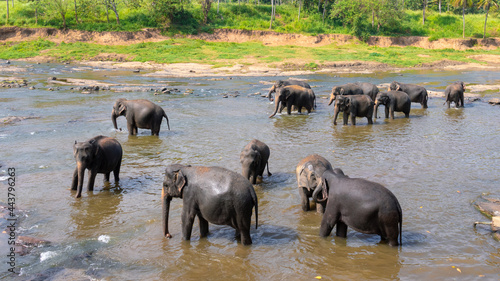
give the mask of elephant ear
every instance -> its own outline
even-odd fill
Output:
[[[174,172],[174,183],[178,190],[180,196],[182,199],[182,191],[185,186],[187,182],[186,178],[183,174],[181,170]]]
[[[324,201],[328,199],[329,189],[329,185],[326,179],[324,178],[322,178],[322,195],[323,199],[320,201]]]
[[[119,102],[118,107],[118,114],[121,115],[125,114],[126,108],[126,107],[123,102]]]

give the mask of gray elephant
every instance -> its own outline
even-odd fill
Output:
[[[335,173],[331,171],[325,171],[318,186],[313,193],[313,200],[318,200],[319,193],[323,196],[319,201],[327,201],[325,212],[321,221],[320,236],[325,237],[329,236],[334,227],[336,226],[336,236],[343,237],[347,237],[347,228],[348,226],[357,231],[368,234],[379,234],[382,242],[388,242],[392,246],[396,246],[402,244],[402,211],[399,202],[392,192],[380,184],[363,179],[357,178],[350,178],[340,173]]]
[[[337,96],[342,95],[362,95],[364,94],[363,90],[360,86],[360,85],[353,83],[349,83],[339,86],[335,86],[333,87],[330,95],[330,99],[328,105],[330,105],[335,101]]]
[[[377,86],[371,83],[365,82],[357,82],[353,84],[360,86],[359,87],[362,89],[363,93],[363,94],[367,95],[371,97],[373,101],[375,101],[378,93],[379,93],[379,90]]]
[[[269,171],[269,166],[268,161],[270,154],[270,150],[268,146],[264,143],[256,139],[254,139],[245,146],[240,154],[240,161],[242,165],[242,175],[249,180],[252,184],[256,184],[258,176],[262,177],[267,165],[267,169],[268,177],[272,175]]]
[[[464,82],[460,81],[456,81],[450,85],[449,84],[445,90],[445,103],[447,103],[447,107],[450,108],[451,101],[452,102],[454,102],[456,108],[460,107],[464,107],[464,93],[466,88]]]
[[[74,171],[71,188],[73,190],[77,190],[76,198],[81,197],[85,170],[89,170],[88,190],[93,191],[95,179],[98,173],[104,174],[104,180],[109,182],[110,174],[113,171],[115,182],[119,182],[119,175],[123,151],[119,142],[115,139],[100,135],[83,142],[75,142],[73,148],[74,156],[78,165]]]
[[[287,112],[290,116],[291,112],[292,106],[296,107],[300,114],[303,107],[310,113],[313,109],[315,104],[315,96],[314,92],[310,89],[306,88],[296,85],[292,85],[279,88],[276,94],[275,109],[274,113],[268,117],[270,118],[276,115],[281,103],[286,104]]]
[[[296,174],[299,192],[301,198],[301,202],[303,211],[309,211],[310,207],[309,198],[311,197],[314,190],[317,186],[320,179],[322,175],[326,170],[333,171],[333,168],[330,162],[323,157],[317,154],[313,154],[306,157],[301,160],[298,164],[296,168]],[[316,209],[318,213],[323,213],[326,202],[322,203],[316,203]]]
[[[159,135],[161,125],[163,117],[166,117],[168,128],[170,131],[169,121],[165,111],[159,106],[148,100],[143,99],[133,100],[127,100],[123,98],[119,98],[114,104],[112,112],[112,121],[115,129],[118,129],[116,121],[117,117],[121,116],[125,116],[127,120],[127,127],[130,135],[137,135],[138,131],[138,128],[151,129],[151,135]]]
[[[374,117],[377,118],[378,107],[381,105],[385,105],[385,118],[389,118],[389,112],[390,114],[390,118],[394,120],[394,112],[403,112],[406,118],[409,118],[409,114],[411,109],[411,101],[409,97],[405,92],[399,91],[389,91],[387,92],[381,92],[375,102],[375,110]]]
[[[374,107],[374,103],[371,98],[367,95],[350,95],[348,96],[339,96],[336,98],[334,112],[334,125],[337,125],[337,122],[336,122],[339,112],[343,112],[343,124],[347,126],[348,122],[349,116],[351,116],[351,121],[352,125],[356,125],[356,117],[366,117],[368,120],[368,124],[374,124],[372,119]]]
[[[258,225],[258,205],[256,193],[251,183],[241,175],[235,172],[219,167],[189,166],[174,164],[166,167],[162,191],[163,221],[163,233],[165,237],[171,238],[168,228],[168,222],[170,203],[173,197],[179,197],[183,199],[183,206],[181,215],[182,225],[182,235],[185,240],[190,240],[193,224],[196,216],[199,218],[200,237],[207,237],[209,230],[208,222],[219,225],[227,225],[236,229],[236,236],[241,238],[241,243],[245,245],[253,244],[250,233],[252,210],[255,206],[256,229]]]
[[[285,86],[296,85],[306,88],[311,89],[311,86],[307,83],[303,81],[290,79],[288,80],[278,80],[271,88],[268,93],[268,96],[267,96],[270,101],[273,101],[272,94],[273,93],[274,93],[280,88]]]
[[[389,91],[402,91],[406,93],[407,93],[410,98],[411,102],[421,103],[422,108],[428,108],[427,101],[428,103],[428,94],[427,90],[423,87],[418,85],[410,84],[399,83],[399,82],[394,81],[390,84]]]

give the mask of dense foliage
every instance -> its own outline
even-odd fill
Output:
[[[160,28],[170,33],[195,33],[220,28],[256,30],[268,30],[271,26],[272,30],[280,32],[316,34],[323,33],[347,33],[363,38],[373,35],[410,35],[429,36],[435,39],[445,37],[466,37],[500,36],[500,20],[497,7],[500,0],[307,0],[225,0],[221,2],[217,0],[20,0],[14,1],[10,0],[0,8],[3,26],[70,28],[93,31],[134,31],[146,28]],[[276,12],[271,25],[272,4],[276,3]]]

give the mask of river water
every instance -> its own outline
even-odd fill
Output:
[[[487,221],[472,205],[484,196],[500,198],[500,109],[481,101],[467,103],[464,109],[446,109],[443,98],[431,98],[427,111],[413,103],[409,120],[397,112],[395,121],[379,117],[373,125],[367,125],[367,119],[357,118],[357,126],[333,125],[333,106],[328,106],[326,96],[334,85],[358,81],[380,84],[396,81],[424,84],[428,90],[441,91],[451,82],[461,80],[471,84],[499,84],[500,72],[484,71],[410,71],[398,73],[348,74],[298,76],[310,83],[318,97],[317,110],[310,114],[279,115],[268,119],[275,106],[256,93],[266,94],[270,85],[263,83],[289,77],[236,77],[180,78],[156,77],[153,72],[133,73],[129,70],[110,70],[70,65],[17,63],[25,72],[3,72],[2,77],[16,76],[27,80],[34,90],[24,88],[0,89],[0,118],[8,116],[37,117],[0,126],[1,202],[7,203],[6,168],[16,168],[16,203],[19,219],[18,234],[51,241],[50,245],[32,249],[31,254],[16,257],[16,272],[22,272],[18,279],[84,280],[89,279],[116,280],[311,280],[319,276],[326,280],[381,279],[461,279],[498,280],[500,276],[500,248],[487,226],[472,227],[475,221]],[[183,200],[176,198],[172,201],[170,216],[171,239],[162,238],[160,198],[164,167],[172,163],[225,167],[240,172],[239,153],[253,137],[265,142],[271,149],[269,165],[272,176],[264,176],[262,182],[254,186],[259,200],[259,228],[250,230],[254,245],[244,247],[233,238],[234,231],[231,227],[211,225],[208,239],[200,239],[197,222],[190,242],[182,241],[180,216]],[[325,239],[318,236],[321,214],[302,211],[294,172],[298,161],[312,153],[320,154],[351,177],[360,177],[383,184],[396,195],[403,209],[403,246],[394,248],[379,242],[379,237],[349,230],[347,240],[331,236]],[[75,140],[83,141],[100,134],[115,137],[122,145],[124,152],[119,184],[102,184],[103,175],[98,175],[93,193],[85,190],[79,200],[69,188],[75,164],[71,149]],[[131,99],[146,98],[162,106],[169,115],[171,130],[163,123],[159,137],[150,136],[150,130],[139,130],[139,136],[128,136],[124,116],[116,120],[123,131],[115,131],[110,118],[113,102],[120,97]],[[91,79],[113,84],[111,90],[88,94],[70,90],[71,86],[62,86],[54,91],[48,91],[47,77]],[[9,278],[6,251],[7,235],[1,234],[0,277]],[[144,89],[165,87],[180,89],[179,93],[157,95]],[[114,91],[125,85],[137,87],[132,91]],[[194,90],[192,94],[182,94],[188,89]]]

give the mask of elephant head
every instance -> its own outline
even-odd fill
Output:
[[[332,91],[330,95],[330,99],[328,105],[330,105],[336,100],[336,96],[339,95],[343,95],[345,91],[344,88],[337,86],[336,86],[332,88]]]
[[[375,114],[375,118],[377,118],[377,114],[379,105],[381,104],[386,106],[387,107],[390,103],[390,98],[387,93],[380,93],[375,101],[375,111],[374,116]]]
[[[81,197],[82,187],[83,189],[83,184],[85,169],[90,168],[95,160],[99,152],[99,148],[94,139],[90,139],[92,140],[84,142],[79,142],[75,141],[73,148],[74,156],[77,163],[78,182],[77,189],[77,198]]]
[[[275,93],[278,89],[284,85],[284,81],[282,80],[278,80],[272,87],[269,91],[268,94],[268,98],[271,102],[272,101],[274,100],[272,96],[272,93]]]
[[[165,173],[162,190],[162,205],[163,227],[163,233],[165,237],[170,238],[172,237],[169,232],[168,227],[168,223],[170,203],[173,197],[177,197],[182,198],[183,190],[187,183],[187,177],[182,173],[182,168],[187,166],[177,164],[171,165],[166,168]]]
[[[127,108],[126,102],[127,100],[123,98],[119,98],[115,103],[113,107],[112,114],[112,121],[115,129],[118,129],[116,121],[117,117],[121,116],[125,116]]]
[[[312,191],[312,188],[317,186],[318,184],[318,178],[315,171],[314,172],[314,167],[308,162],[301,167],[299,174],[298,183],[299,187],[305,187],[310,191]]]
[[[336,120],[338,116],[339,112],[349,112],[349,109],[351,101],[349,97],[350,96],[339,96],[336,100],[334,110],[334,125],[337,125]]]
[[[465,83],[461,81],[457,81],[456,84],[457,82],[460,86],[461,85],[462,90],[465,92],[466,88]]]
[[[275,100],[275,110],[272,115],[269,116],[269,119],[270,118],[276,115],[280,106],[280,103],[286,103],[286,102],[290,95],[290,91],[282,87],[278,88],[278,89],[276,93]]]
[[[251,149],[246,149],[241,153],[240,157],[240,161],[242,165],[242,175],[249,180],[252,184],[256,184],[257,178],[257,167],[261,166],[262,157],[259,151]]]
[[[395,91],[402,91],[400,83],[396,82],[397,81],[393,81],[390,85],[389,89],[387,90],[392,91],[390,90]]]

